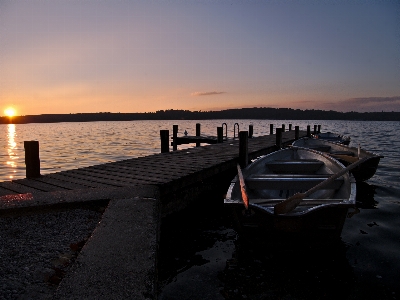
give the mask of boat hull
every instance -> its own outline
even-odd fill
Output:
[[[328,133],[324,133],[314,134],[313,137],[317,139],[325,140],[334,142],[339,143],[345,145],[349,145],[350,143],[350,137],[348,137],[330,132],[326,132]]]
[[[354,158],[363,158],[367,157],[368,159],[358,166],[351,171],[357,182],[358,181],[365,181],[373,177],[376,171],[379,164],[380,160],[383,156],[367,151],[363,149],[359,149],[355,147],[351,147],[341,144],[324,140],[319,139],[307,138],[303,138],[293,142],[292,146],[301,147],[315,149],[325,153],[337,159],[346,167],[352,163],[346,160],[347,159],[340,158],[340,152],[341,153]],[[339,155],[335,156],[335,153]]]
[[[354,205],[348,205],[324,207],[323,209],[316,210],[303,216],[292,216],[276,215],[268,213],[262,208],[250,205],[250,207],[247,211],[241,203],[236,203],[228,206],[235,220],[235,230],[240,233],[246,235],[275,236],[279,237],[286,236],[294,236],[304,238],[317,238],[322,239],[339,238],[341,234],[345,220],[347,216],[349,208],[354,207]]]
[[[355,195],[356,191],[355,180],[348,174],[343,175],[339,183],[316,191],[307,198],[292,212],[280,215],[274,214],[274,205],[284,200],[288,197],[298,192],[303,192],[316,184],[311,184],[310,179],[314,180],[318,176],[327,178],[345,168],[338,161],[313,150],[301,148],[295,148],[281,150],[262,157],[243,170],[249,201],[249,209],[244,208],[237,176],[232,182],[228,190],[224,206],[231,211],[237,231],[246,235],[253,233],[276,236],[286,235],[293,236],[324,238],[340,237],[347,214],[348,209],[355,206]],[[291,162],[289,174],[273,165],[277,162]],[[314,170],[307,164],[319,161],[322,165]]]

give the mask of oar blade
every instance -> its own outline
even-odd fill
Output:
[[[242,172],[239,164],[237,164],[237,167],[239,180],[241,191],[242,199],[245,207],[247,210],[249,205],[249,201],[248,197],[244,180]]]
[[[274,214],[276,215],[283,214],[287,213],[291,211],[297,207],[304,197],[304,194],[302,193],[296,193],[296,194],[283,201],[279,203],[274,206]]]

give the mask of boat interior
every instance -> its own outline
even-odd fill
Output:
[[[267,158],[264,162],[262,158],[258,164],[246,171],[245,181],[249,197],[250,203],[265,206],[271,206],[295,194],[304,192],[329,178],[331,175],[339,171],[340,166],[338,166],[328,159],[320,154],[315,159],[306,151],[297,149],[293,149],[291,156],[283,156],[276,160]],[[350,185],[346,183],[344,175],[330,182],[322,189],[318,190],[312,194],[301,203],[301,206],[307,206],[326,203],[336,203],[347,200],[349,195]],[[240,188],[238,184],[233,193],[240,197]]]

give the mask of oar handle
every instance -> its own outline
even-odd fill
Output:
[[[356,157],[347,155],[333,154],[328,154],[331,156],[335,158],[335,159],[339,159],[347,162],[348,163],[353,163],[359,160],[359,157]]]
[[[326,186],[328,185],[336,179],[345,174],[366,160],[368,158],[364,158],[359,160],[358,160],[345,168],[334,174],[327,179],[320,183],[315,186],[304,193],[304,197],[306,197],[313,193],[317,190],[321,189]]]

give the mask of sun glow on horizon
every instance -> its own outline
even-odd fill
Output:
[[[4,114],[9,117],[12,117],[16,115],[16,110],[14,108],[10,107],[9,107],[4,110]]]

